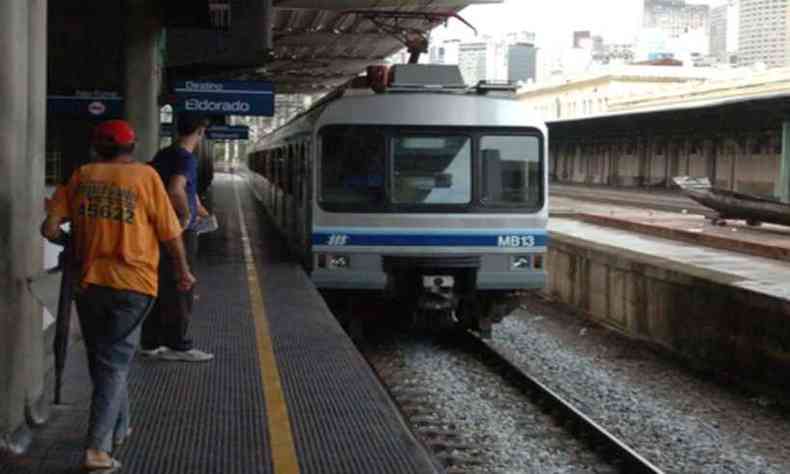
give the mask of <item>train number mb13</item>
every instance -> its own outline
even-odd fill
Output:
[[[520,236],[515,235],[511,236],[498,236],[498,247],[511,248],[530,248],[535,246],[535,237],[530,235],[531,236]]]

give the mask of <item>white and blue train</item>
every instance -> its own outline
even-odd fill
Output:
[[[425,326],[457,325],[489,333],[492,325],[510,311],[520,290],[543,288],[546,280],[545,261],[548,216],[547,131],[545,124],[532,118],[516,100],[500,97],[483,84],[473,89],[435,83],[436,72],[447,78],[447,69],[412,65],[395,67],[386,88],[377,87],[378,93],[356,94],[349,90],[332,95],[260,141],[247,159],[253,190],[293,249],[301,258],[315,285],[333,298],[358,298],[362,293],[393,300],[399,314]],[[456,68],[448,76],[461,78]]]

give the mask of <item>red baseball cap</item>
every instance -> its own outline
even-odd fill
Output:
[[[94,129],[93,140],[94,144],[103,145],[129,146],[135,144],[136,136],[134,131],[128,122],[121,120],[110,120],[101,123]]]

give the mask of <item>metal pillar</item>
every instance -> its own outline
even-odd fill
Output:
[[[125,56],[125,84],[124,89],[126,118],[138,134],[135,156],[139,161],[150,161],[158,150],[160,127],[160,112],[158,102],[161,79],[161,68],[159,50],[162,28],[161,10],[155,0],[126,0]]]
[[[26,282],[31,264],[29,241],[35,237],[35,230],[28,227],[29,213],[36,195],[32,191],[27,169],[29,90],[29,0],[5,0],[0,3],[0,62],[5,66],[0,69],[0,349],[0,443],[0,451],[19,452],[25,448],[30,438],[25,422],[25,404],[29,380],[25,359],[30,355],[29,326],[30,311],[33,306]]]
[[[785,121],[783,124],[782,147],[780,170],[778,180],[776,183],[776,195],[782,202],[790,203],[790,121]]]

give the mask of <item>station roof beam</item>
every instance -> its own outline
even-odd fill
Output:
[[[437,14],[456,13],[469,5],[501,3],[501,0],[430,0],[413,1],[391,0],[273,0],[273,49],[263,54],[248,47],[250,34],[260,34],[260,22],[243,20],[233,24],[228,32],[185,29],[177,29],[168,36],[168,66],[172,76],[194,78],[273,79],[277,93],[311,93],[336,86],[354,77],[369,65],[379,63],[404,47],[400,41],[363,16],[348,12],[364,10],[378,11],[421,12]],[[254,16],[261,0],[228,0],[235,12],[231,12],[233,19]],[[404,27],[425,28],[425,19],[416,18],[402,22]],[[325,82],[319,82],[326,78],[333,78]]]

